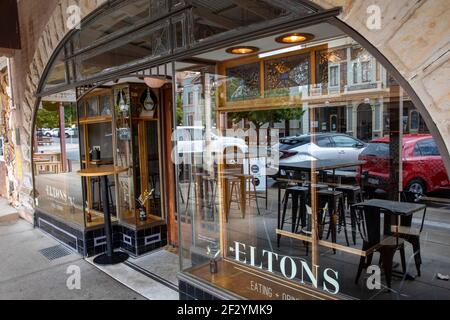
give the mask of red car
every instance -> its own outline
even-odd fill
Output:
[[[403,138],[403,187],[405,191],[410,191],[421,194],[425,194],[443,188],[449,188],[450,184],[447,173],[435,142],[433,138],[430,134],[406,134]],[[367,162],[362,168],[363,183],[366,188],[388,190],[389,170],[389,138],[385,137],[374,140],[370,142],[365,150],[360,154],[359,159]],[[361,168],[357,169],[357,177],[358,183],[361,176]]]

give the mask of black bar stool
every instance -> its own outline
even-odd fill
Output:
[[[294,187],[287,187],[285,195],[283,202],[283,212],[281,217],[278,217],[278,229],[283,230],[286,219],[286,214],[289,201],[290,197],[292,200],[291,231],[294,233],[298,232],[299,226],[301,225],[303,229],[306,225],[306,208],[307,200],[309,193],[309,189],[305,187],[296,186]],[[277,235],[277,240],[278,248],[280,245],[281,235]],[[299,214],[297,217],[297,212]]]
[[[349,246],[349,242],[346,223],[344,205],[344,195],[342,191],[326,190],[324,189],[317,192],[318,197],[319,207],[323,212],[319,214],[319,238],[322,240],[325,223],[324,208],[328,207],[329,224],[329,228],[327,238],[331,235],[333,244],[337,242],[337,235],[338,233],[336,229],[339,225],[339,234],[343,226],[346,240],[347,246]]]
[[[350,216],[351,220],[352,238],[354,244],[356,245],[357,225],[357,217],[352,214],[351,206],[364,201],[363,192],[359,186],[342,185],[335,188],[336,192],[337,191],[343,192],[344,198],[345,208],[347,212],[350,210]]]

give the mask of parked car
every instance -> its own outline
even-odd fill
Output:
[[[280,142],[278,146],[280,153],[280,165],[285,164],[291,164],[306,161],[316,160],[339,159],[349,161],[357,161],[360,154],[366,146],[365,143],[351,136],[345,134],[331,133],[323,133],[314,135],[315,139],[312,139],[313,135],[309,134],[284,138],[280,139]]]
[[[70,128],[66,128],[65,131],[65,137],[68,138],[72,136],[76,136],[76,129]],[[50,131],[50,136],[53,137],[60,137],[60,130],[59,128],[55,128],[51,130]]]
[[[177,148],[180,155],[191,154],[200,154],[206,152],[206,142],[205,131],[203,127],[178,127],[176,131]],[[226,149],[231,148],[235,151],[245,154],[248,153],[248,147],[245,140],[239,138],[219,136],[212,129],[211,136],[211,152],[218,153],[223,153]]]
[[[41,129],[42,131],[42,135],[48,137],[52,137],[52,129],[45,128]]]
[[[435,191],[442,188],[449,188],[450,184],[444,164],[436,144],[433,138],[430,134],[408,134],[403,136],[403,155],[402,159],[403,167],[403,190],[423,194]],[[380,189],[386,191],[388,190],[390,160],[389,137],[372,140],[361,154],[359,159],[367,162],[362,168],[362,174],[358,169],[357,176],[358,182],[362,177],[365,188],[373,189]]]

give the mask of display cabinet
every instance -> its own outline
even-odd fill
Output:
[[[88,168],[114,164],[113,153],[113,97],[111,88],[102,88],[93,91],[81,99],[78,104],[80,129],[80,148],[82,168]],[[93,227],[103,224],[103,219],[100,183],[99,178],[83,178],[83,191],[85,199],[85,219],[86,227]],[[110,203],[115,203],[115,188],[116,184],[115,177],[109,177],[108,192],[112,200]],[[110,209],[113,215],[113,220],[117,222],[117,211],[113,204]]]
[[[115,161],[118,166],[129,167],[131,172],[118,175],[118,199],[117,204],[120,221],[125,225],[138,229],[145,228],[155,223],[160,223],[164,221],[161,203],[161,166],[160,157],[161,153],[159,140],[160,134],[160,129],[158,101],[158,94],[144,84],[136,83],[127,83],[118,85],[113,88],[115,105],[115,132],[116,144]]]

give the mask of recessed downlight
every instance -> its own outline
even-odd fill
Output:
[[[256,47],[250,46],[239,46],[237,47],[232,47],[227,49],[226,52],[230,54],[242,55],[251,54],[259,52],[260,49]]]
[[[314,35],[306,33],[288,33],[290,34],[285,34],[276,38],[275,40],[279,43],[288,44],[294,44],[303,42],[308,41],[314,39]]]

